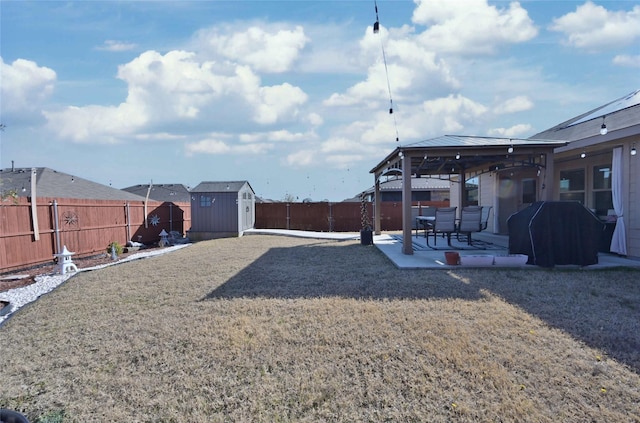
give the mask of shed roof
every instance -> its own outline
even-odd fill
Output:
[[[106,200],[115,200],[144,201],[145,198],[125,191],[91,181],[45,167],[33,168],[36,179],[36,197]],[[32,168],[8,168],[0,170],[0,191],[14,190],[21,197],[31,197],[31,186]]]
[[[253,190],[247,180],[243,181],[203,181],[190,191],[194,193],[211,192],[239,192],[247,184],[253,193]]]
[[[190,192],[188,187],[182,184],[151,184],[151,189],[149,193],[149,198],[157,201],[168,202],[190,202]],[[123,188],[123,190],[143,197],[146,197],[149,188],[149,184],[141,184]]]

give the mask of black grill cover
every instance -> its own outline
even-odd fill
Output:
[[[511,216],[507,220],[509,236],[509,254],[528,254],[528,263],[544,267],[551,267],[558,265],[574,264],[584,266],[598,263],[598,248],[604,225],[593,213],[578,202],[538,202]]]

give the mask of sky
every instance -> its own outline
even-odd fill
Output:
[[[0,167],[46,167],[118,188],[141,184],[181,183],[193,188],[202,181],[247,180],[260,198],[343,201],[373,186],[374,177],[368,172],[396,147],[444,135],[467,135],[525,138],[640,89],[640,1],[591,1],[383,0],[375,1],[4,1],[0,1],[0,121],[5,127],[0,134]],[[379,32],[372,31],[377,20]]]

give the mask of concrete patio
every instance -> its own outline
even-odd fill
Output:
[[[374,245],[390,259],[398,268],[407,269],[443,269],[477,267],[491,268],[506,267],[515,268],[544,269],[534,265],[516,265],[500,266],[492,265],[488,266],[446,265],[444,251],[456,251],[461,256],[481,256],[486,255],[501,256],[508,255],[508,236],[482,232],[473,234],[474,243],[478,244],[477,248],[468,246],[465,241],[459,242],[454,235],[452,239],[452,249],[447,244],[446,239],[437,238],[436,250],[427,246],[424,235],[415,236],[415,231],[412,237],[414,251],[413,255],[402,254],[402,235],[399,231],[374,236]],[[627,267],[640,268],[640,260],[622,257],[615,254],[599,253],[597,264],[587,266],[571,265],[554,266],[555,268],[598,269],[620,267]],[[429,239],[430,244],[433,248],[433,240]]]

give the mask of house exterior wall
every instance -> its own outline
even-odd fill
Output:
[[[629,154],[623,154],[629,161],[628,171],[629,181],[629,190],[628,201],[625,205],[627,212],[625,212],[626,217],[627,231],[628,234],[627,239],[628,255],[634,257],[640,257],[640,153],[633,156]],[[640,148],[640,136],[628,142],[625,152],[629,152],[632,147]]]
[[[491,215],[490,214],[486,231],[491,233],[495,233],[496,223],[497,197],[495,194],[495,189],[496,185],[495,181],[495,177],[493,173],[485,173],[479,176],[479,205],[485,207],[492,207]]]
[[[577,148],[556,155],[553,180],[554,186],[553,201],[560,201],[564,200],[560,187],[561,179],[560,175],[567,171],[584,169],[585,175],[584,200],[582,202],[586,207],[596,211],[601,218],[606,219],[606,214],[596,208],[594,182],[594,168],[601,166],[611,166],[613,147],[623,146],[623,199],[624,219],[626,230],[627,256],[640,258],[640,155],[631,156],[630,151],[633,146],[640,147],[640,136],[635,136],[600,144],[595,147],[591,146],[587,149]],[[585,159],[580,158],[580,154],[584,151],[586,155]]]

